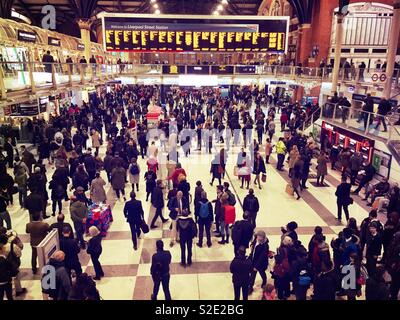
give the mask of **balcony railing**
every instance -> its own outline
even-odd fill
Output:
[[[120,76],[169,76],[178,74],[171,74],[171,67],[168,72],[163,73],[163,65],[158,64],[148,65],[119,64],[115,65],[103,64],[83,64],[24,62],[0,62],[0,90],[1,98],[5,99],[8,92],[13,92],[21,90],[29,90],[33,93],[41,89],[51,88],[56,90],[58,86],[70,86],[78,84],[90,84],[103,81],[112,80]],[[300,80],[323,81],[328,82],[332,80],[332,70],[328,68],[316,68],[285,66],[233,66],[214,73],[212,66],[204,65],[200,66],[180,66],[174,70],[183,74],[192,74],[194,67],[202,68],[201,74],[212,74],[235,77],[240,76],[268,77],[285,80]],[[391,81],[394,88],[400,86],[400,70],[395,70],[392,79],[387,79],[383,69],[366,69],[341,69],[339,81],[351,83],[374,83],[382,85],[385,81]]]

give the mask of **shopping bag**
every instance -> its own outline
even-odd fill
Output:
[[[263,183],[265,183],[267,179],[267,175],[263,173],[261,179]]]
[[[293,185],[287,184],[286,189],[285,191],[287,191],[285,192],[291,196],[295,195],[294,194],[294,190],[292,186]]]
[[[239,170],[238,166],[234,166],[234,176],[238,176],[238,172]]]

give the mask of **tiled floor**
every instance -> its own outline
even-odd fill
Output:
[[[257,227],[266,231],[270,242],[270,249],[275,251],[280,241],[280,227],[293,220],[299,224],[298,234],[306,247],[316,225],[323,226],[329,242],[343,227],[335,220],[336,208],[335,188],[339,181],[339,173],[333,172],[327,180],[329,187],[317,189],[310,179],[309,190],[303,192],[303,198],[298,201],[286,194],[285,189],[288,180],[287,172],[277,172],[273,165],[267,165],[268,179],[262,190],[256,188],[255,192],[260,201],[261,209],[258,215]],[[123,216],[123,200],[116,201],[113,190],[108,190],[108,200],[113,206],[114,221],[107,236],[103,242],[103,253],[100,259],[105,272],[105,278],[98,282],[98,288],[103,299],[149,299],[152,289],[152,281],[150,275],[150,261],[155,249],[156,240],[168,235],[169,223],[165,224],[160,228],[152,231],[140,239],[138,252],[133,250],[130,238],[130,229]],[[223,246],[217,243],[217,238],[213,238],[212,248],[193,246],[193,265],[189,268],[180,267],[180,250],[178,244],[171,248],[172,259],[170,284],[172,299],[233,299],[233,293],[229,265],[233,257],[233,248],[231,244]],[[30,255],[29,236],[25,235],[25,226],[28,220],[27,212],[20,210],[16,202],[10,209],[14,228],[21,236],[25,243],[22,259],[23,284],[28,290],[28,294],[20,299],[42,299],[39,276],[33,277],[30,268]],[[197,180],[201,180],[210,199],[215,198],[215,187],[209,186],[211,156],[194,151],[188,159],[183,157],[179,160],[188,173],[188,179],[193,189]],[[239,180],[233,176],[233,167],[237,157],[232,155],[228,159],[226,180],[230,182],[241,201],[248,192],[240,188]],[[357,199],[357,203],[351,207],[350,212],[359,222],[367,215],[367,210]],[[93,274],[93,268],[87,253],[81,252],[81,265],[89,274]],[[257,278],[255,291],[250,298],[259,300],[261,279]],[[142,179],[138,199],[145,199],[145,186]],[[63,202],[63,208],[67,221],[70,221],[68,203]],[[149,218],[150,208],[149,204],[143,200],[146,218]],[[165,247],[169,248],[169,238],[164,238]],[[241,215],[240,203],[237,201],[237,212]],[[49,178],[54,169],[49,167],[48,174]],[[139,163],[144,169],[144,161],[140,159]],[[272,164],[277,160],[272,156]],[[54,222],[56,218],[51,218],[49,222]],[[161,290],[159,298],[164,298]],[[100,153],[105,153],[103,147]],[[127,185],[127,192],[131,187]]]

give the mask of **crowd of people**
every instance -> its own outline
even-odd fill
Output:
[[[267,94],[255,87],[237,87],[226,98],[216,89],[171,89],[163,98],[156,86],[123,86],[99,95],[92,95],[90,101],[80,106],[72,105],[47,122],[40,118],[34,125],[37,156],[23,145],[16,154],[15,139],[9,136],[4,149],[8,156],[0,155],[0,221],[7,224],[0,231],[0,299],[6,293],[8,299],[12,300],[12,284],[14,280],[17,297],[27,291],[20,285],[19,267],[23,246],[13,228],[12,218],[7,210],[17,193],[20,208],[29,212],[30,221],[26,226],[32,248],[31,268],[34,275],[38,272],[36,247],[52,229],[58,229],[61,249],[52,255],[48,264],[56,269],[57,287],[42,290],[55,300],[97,300],[101,298],[95,283],[105,276],[101,263],[103,235],[95,225],[88,228],[89,242],[85,241],[85,225],[90,204],[108,202],[105,185],[110,184],[118,201],[124,201],[123,212],[131,229],[133,250],[138,250],[138,238],[149,229],[159,228],[158,219],[164,224],[170,222],[170,247],[179,242],[181,253],[181,267],[191,267],[193,240],[200,249],[205,243],[208,247],[233,243],[235,257],[230,266],[235,299],[246,299],[254,291],[256,276],[261,275],[264,300],[288,299],[293,293],[298,300],[305,300],[311,287],[313,300],[335,300],[339,294],[353,300],[361,295],[361,286],[366,285],[366,299],[397,299],[400,286],[400,255],[399,187],[393,188],[387,209],[388,219],[384,226],[377,218],[377,210],[372,210],[360,225],[349,214],[351,186],[356,183],[356,173],[365,165],[344,149],[338,156],[344,173],[351,171],[351,183],[344,178],[336,193],[340,220],[342,207],[348,221],[347,225],[329,245],[322,229],[318,225],[307,247],[299,240],[297,233],[298,223],[293,221],[283,228],[279,247],[276,252],[270,250],[267,234],[257,228],[257,214],[262,210],[254,188],[262,189],[273,151],[277,154],[276,170],[283,171],[287,166],[290,180],[286,191],[300,198],[307,185],[312,161],[317,161],[318,185],[323,185],[330,160],[335,168],[330,145],[323,145],[320,152],[312,134],[307,136],[298,130],[318,106],[291,103]],[[211,185],[218,180],[214,194],[207,194],[203,184],[208,182],[199,180],[193,188],[187,180],[188,171],[180,165],[179,157],[189,157],[194,144],[197,152],[214,155],[210,165]],[[161,283],[167,300],[172,298],[169,288],[171,255],[160,239],[156,245],[157,252],[152,258],[151,274],[154,282],[153,299],[157,299]],[[366,187],[366,197],[372,204],[388,192],[387,184],[369,187],[371,172],[368,165],[355,193]],[[234,156],[234,174],[249,191],[243,202],[238,199],[227,176],[226,164]],[[78,254],[83,250],[91,257],[95,272],[94,278],[83,272]],[[156,122],[149,121],[146,116],[149,107],[163,104],[163,118]],[[143,207],[143,201],[149,201],[155,212],[148,228]],[[347,269],[355,270],[355,285],[341,286]],[[66,222],[61,206],[69,201],[72,226]],[[54,165],[55,170],[48,182],[46,172],[46,163]],[[140,200],[137,195],[144,181],[146,197]],[[46,222],[48,215],[57,216],[57,223],[50,225]],[[269,268],[273,282],[266,282]],[[50,199],[52,203],[50,214],[46,206]],[[387,273],[391,276],[390,286],[386,283]],[[107,151],[103,158],[100,150],[101,146]],[[138,164],[141,157],[146,166]],[[213,236],[221,239],[213,243]],[[234,147],[241,148],[235,155]]]

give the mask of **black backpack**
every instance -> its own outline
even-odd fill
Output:
[[[256,210],[256,206],[257,208],[256,204],[257,200],[255,197],[250,197],[252,198],[248,198],[248,204],[249,208],[247,209],[251,212],[255,212]]]
[[[229,205],[234,206],[235,206],[236,202],[236,199],[234,194],[229,190],[227,190],[228,196],[228,201]]]
[[[243,225],[242,221],[238,221],[233,225],[232,234],[232,240],[234,244],[235,244],[239,243],[242,237],[243,231]]]
[[[131,165],[130,172],[132,175],[135,175],[139,174],[139,169],[137,164],[135,165]]]

